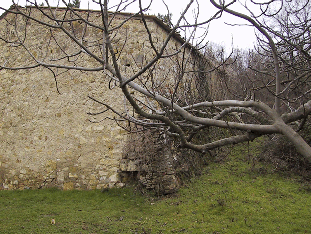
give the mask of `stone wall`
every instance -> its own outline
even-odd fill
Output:
[[[65,89],[61,81],[60,86],[61,94],[57,93],[53,79],[47,71],[42,69],[37,69],[30,72],[26,71],[15,72],[1,71],[1,122],[0,139],[1,143],[0,156],[1,185],[3,189],[8,189],[28,187],[59,186],[65,189],[80,188],[100,188],[120,183],[118,176],[119,160],[121,156],[123,145],[126,139],[126,133],[112,121],[108,121],[97,123],[91,123],[87,112],[94,110],[94,102],[88,100],[87,95],[95,91],[109,94],[109,90],[101,82],[91,81],[92,77],[80,77],[79,81],[67,79],[69,88]],[[112,105],[121,105],[122,101],[109,100]]]
[[[101,71],[85,72],[77,70],[57,69],[47,69],[41,66],[36,68],[16,71],[0,70],[0,106],[1,110],[0,121],[0,189],[11,189],[38,188],[55,186],[64,189],[99,189],[115,186],[119,187],[124,186],[120,176],[120,164],[122,157],[123,148],[127,140],[128,133],[117,125],[112,119],[114,115],[109,111],[97,116],[89,116],[87,112],[98,112],[104,110],[102,106],[86,97],[89,95],[98,99],[121,111],[124,104],[124,99],[120,91],[108,84],[111,80],[109,76]],[[92,57],[85,54],[60,30],[54,29],[50,30],[32,20],[25,21],[24,17],[6,13],[1,17],[0,28],[1,36],[13,41],[27,29],[25,44],[29,49],[31,55],[20,47],[8,46],[4,41],[0,41],[0,63],[10,67],[29,66],[35,64],[32,56],[39,60],[52,62],[56,65],[94,67],[101,66]],[[135,73],[154,55],[142,22],[138,17],[130,20],[114,35],[113,40],[121,69],[123,73],[129,76]],[[101,56],[102,33],[98,28],[90,27],[85,30],[83,22],[75,21],[67,29],[72,30],[78,38],[83,36],[83,42],[94,54]],[[172,59],[166,59],[158,63],[153,75],[166,77],[167,81],[161,84],[165,93],[166,82],[174,82],[172,77],[176,74],[176,66],[172,64]],[[156,21],[154,17],[149,17],[147,21],[158,47],[167,36],[167,28]],[[37,9],[29,7],[23,10],[35,18],[50,23]],[[169,43],[168,49],[173,51],[180,46],[181,37],[177,37]],[[89,19],[93,24],[100,24],[101,17],[99,12],[93,11]],[[67,59],[59,59],[65,52],[71,53],[79,52],[74,61]],[[125,14],[117,14],[112,24],[116,25],[131,15]],[[60,9],[54,14],[61,15],[65,13],[64,9]],[[81,10],[79,14],[86,17],[87,11]],[[48,14],[48,9],[42,8]],[[17,27],[13,26],[17,22]]]

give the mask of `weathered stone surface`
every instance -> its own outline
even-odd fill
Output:
[[[139,171],[140,169],[140,168],[137,164],[140,162],[136,161],[127,159],[123,159],[121,160],[120,161],[120,170],[123,171],[133,172],[134,171]]]
[[[118,174],[114,174],[110,176],[109,179],[110,183],[115,183],[119,181],[119,177]]]
[[[73,182],[67,182],[63,184],[63,189],[66,190],[70,190],[74,189],[74,185]]]
[[[168,194],[175,193],[179,189],[180,185],[179,181],[176,175],[175,169],[173,165],[173,158],[174,158],[170,149],[171,147],[170,143],[165,139],[157,131],[145,131],[143,135],[132,135],[127,143],[127,147],[124,156],[125,158],[121,160],[122,169],[125,173],[124,182],[136,173],[138,181],[148,189],[152,189],[159,194]]]
[[[78,178],[78,175],[76,174],[69,173],[69,178]]]

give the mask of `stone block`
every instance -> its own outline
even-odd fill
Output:
[[[125,183],[117,183],[116,186],[117,188],[121,188],[125,187]]]
[[[127,170],[128,171],[138,171],[138,168],[135,161],[130,160],[128,163]]]
[[[96,125],[98,126],[94,126],[93,129],[95,131],[103,131],[105,128],[105,126],[101,125]]]
[[[107,181],[107,176],[103,176],[99,178],[99,181],[103,182],[101,181]]]
[[[9,174],[11,174],[13,176],[17,174],[16,170],[12,169],[10,171],[9,169]]]
[[[96,189],[100,189],[98,190],[103,189],[108,185],[104,184],[97,184],[96,187]]]
[[[100,171],[98,172],[99,176],[106,176],[110,173],[107,171]]]
[[[78,178],[78,175],[76,174],[69,173],[69,178]]]
[[[63,171],[61,171],[57,173],[57,182],[62,184],[64,182],[65,176]]]
[[[69,171],[69,167],[65,167],[61,170],[65,172]]]
[[[20,174],[26,174],[27,172],[27,170],[25,169],[21,169],[20,172]]]
[[[95,174],[91,174],[90,176],[90,180],[95,180],[93,181],[97,180],[97,176]]]
[[[56,170],[57,166],[57,163],[54,161],[48,161],[46,165],[47,172],[50,173]]]
[[[120,171],[119,170],[119,165],[116,166],[118,167],[111,167],[109,171],[113,173],[116,172]]]
[[[82,146],[82,144],[85,144],[89,141],[85,140],[87,139],[85,138],[81,136],[80,135],[79,142]]]
[[[119,177],[118,174],[114,174],[110,176],[109,179],[110,183],[115,183],[119,181]]]
[[[68,183],[64,183],[63,186],[63,190],[73,190],[74,189],[74,185],[73,182],[66,182]]]

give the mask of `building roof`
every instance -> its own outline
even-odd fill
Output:
[[[153,21],[164,30],[168,33],[172,30],[171,28],[155,15],[144,15],[145,18]],[[24,7],[16,5],[13,5],[0,16],[0,20],[1,20],[6,17],[7,14],[13,11],[16,7],[20,8],[24,8],[27,9],[32,8],[36,9],[38,7],[34,6],[28,6]],[[182,44],[186,43],[187,48],[188,47],[192,49],[195,49],[195,47],[189,43],[187,43],[186,42],[179,33],[174,33],[173,38],[175,39]],[[112,14],[116,14],[124,16],[124,17],[141,18],[141,15],[139,14],[123,12],[109,12]],[[101,10],[83,9],[78,8],[74,8],[73,7],[74,11],[84,12],[88,12],[101,13]],[[63,11],[68,10],[68,8],[66,7],[50,7],[52,9],[55,9]],[[46,6],[40,6],[40,8],[45,9],[50,8]]]

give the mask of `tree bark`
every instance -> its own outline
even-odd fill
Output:
[[[282,121],[278,121],[275,125],[280,131],[283,135],[287,137],[290,142],[295,146],[297,151],[305,158],[311,163],[311,148],[301,136],[289,126],[287,125]]]

